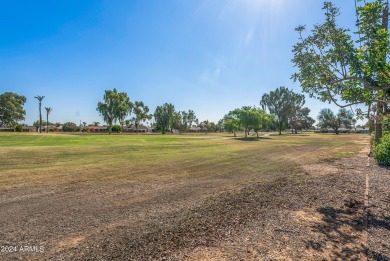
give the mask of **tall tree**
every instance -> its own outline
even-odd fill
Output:
[[[141,101],[135,101],[134,103],[133,110],[134,116],[135,114],[134,120],[134,124],[136,128],[137,134],[138,132],[138,128],[140,124],[141,123],[152,118],[153,114],[149,114],[149,110],[148,106],[144,105],[145,104]]]
[[[46,113],[46,120],[47,118],[46,123],[46,131],[48,134],[49,130],[49,114],[51,113],[52,109],[51,107],[45,107]]]
[[[279,132],[281,136],[282,128],[286,126],[288,121],[288,118],[295,114],[297,110],[303,106],[305,102],[305,97],[301,94],[297,94],[290,90],[284,87],[280,87],[273,91],[268,94],[263,94],[260,104],[264,110],[268,109],[269,113],[274,114],[276,118]]]
[[[334,133],[339,134],[339,128],[343,127],[347,129],[351,129],[352,128],[353,120],[353,114],[351,111],[347,111],[345,108],[341,108],[337,114],[337,115],[333,113],[334,112],[329,109],[322,109],[319,114],[317,118],[318,120],[318,125],[322,128],[331,128],[336,132]]]
[[[43,100],[45,96],[37,96],[33,97],[36,98],[39,102],[39,124],[40,122],[39,127],[39,131],[41,134],[42,130],[42,114],[41,110],[42,100]]]
[[[175,110],[174,106],[170,103],[166,103],[161,106],[157,106],[155,111],[154,113],[154,117],[156,122],[156,126],[158,130],[160,130],[164,135],[166,130],[171,129],[172,132],[172,128],[173,118]]]
[[[98,102],[97,109],[105,122],[108,124],[108,129],[110,135],[112,131],[112,126],[116,121],[121,120],[128,115],[132,105],[129,98],[125,92],[118,92],[115,88],[112,90],[106,90],[103,98],[104,102]]]
[[[239,123],[237,117],[237,115],[232,112],[230,112],[224,116],[223,121],[223,128],[228,131],[233,133],[234,135],[235,138],[236,136],[236,131],[239,130]]]
[[[198,122],[198,120],[196,116],[194,111],[192,110],[188,110],[187,114],[187,118],[188,128],[191,128],[193,123],[197,124]]]
[[[323,101],[332,102],[342,108],[361,103],[369,108],[367,114],[357,109],[358,113],[370,119],[369,114],[375,102],[376,104],[376,140],[380,140],[382,115],[390,113],[388,108],[390,89],[390,72],[389,55],[390,45],[388,29],[388,3],[382,0],[376,0],[369,2],[364,1],[363,6],[358,6],[356,10],[357,18],[357,28],[351,31],[356,32],[355,38],[350,34],[351,30],[339,27],[337,21],[341,11],[330,2],[324,2],[325,22],[315,25],[308,36],[304,36],[306,26],[300,26],[295,29],[299,34],[299,41],[293,48],[294,57],[292,61],[299,71],[292,76],[295,81],[299,81],[304,92],[309,93],[311,97],[315,97]]]
[[[291,131],[297,133],[297,131],[305,129],[309,129],[314,124],[315,120],[309,116],[310,110],[308,107],[304,107],[297,110],[296,111],[289,119],[289,124],[291,128]]]
[[[194,111],[190,110],[187,111],[189,112],[183,111],[179,111],[174,113],[173,118],[173,128],[177,129],[179,132],[180,133],[187,131],[191,128],[193,122],[194,123],[198,123],[198,119],[197,119],[195,114]]]
[[[26,97],[10,92],[6,92],[0,95],[0,126],[12,126],[16,125],[18,120],[24,120],[26,112],[23,108],[24,104],[26,101]]]

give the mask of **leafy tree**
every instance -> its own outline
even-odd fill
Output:
[[[154,117],[156,122],[156,126],[158,130],[160,130],[164,135],[166,130],[171,129],[171,133],[172,131],[172,125],[174,118],[173,118],[175,110],[174,106],[170,103],[166,103],[161,106],[157,106],[155,111],[154,113]]]
[[[218,131],[218,129],[217,125],[213,122],[211,122],[207,120],[201,122],[197,125],[200,127],[201,131],[205,132],[205,134],[208,134],[210,132],[214,132]]]
[[[305,97],[301,94],[297,94],[290,90],[284,87],[280,87],[273,91],[268,94],[263,94],[260,104],[265,111],[267,108],[270,113],[275,115],[275,118],[277,122],[279,133],[281,136],[282,128],[287,125],[289,117],[295,114],[297,110],[303,106],[305,102]]]
[[[245,106],[240,109],[236,109],[232,111],[225,115],[223,124],[225,129],[234,133],[235,138],[236,134],[235,132],[241,128],[244,128],[245,134],[245,139],[252,128],[256,133],[258,138],[258,131],[267,127],[273,119],[273,117],[262,110],[257,108],[248,106]]]
[[[95,121],[94,123],[93,121],[93,126],[99,126],[100,122]]]
[[[133,112],[135,115],[134,119],[133,117],[135,128],[136,126],[137,134],[138,132],[138,128],[140,124],[141,123],[152,118],[153,115],[149,114],[149,109],[147,105],[146,107],[142,101],[139,102],[135,100],[133,108]]]
[[[77,130],[78,128],[76,124],[72,122],[67,122],[63,124],[63,131],[66,132],[73,132]]]
[[[120,125],[113,125],[112,127],[112,131],[118,133],[120,133],[122,130]]]
[[[46,131],[48,134],[49,130],[49,126],[48,128],[49,124],[49,114],[51,113],[52,109],[51,107],[45,107],[46,113],[46,117],[47,115],[46,120],[47,118],[46,123]]]
[[[262,125],[266,125],[266,121],[268,121],[268,118],[266,118],[266,113],[262,110],[252,107],[245,106],[240,109],[236,109],[234,112],[237,116],[238,121],[240,125],[244,128],[245,134],[245,139],[249,133],[251,129],[255,130],[258,137],[258,130],[259,130],[264,126]]]
[[[108,125],[109,134],[111,134],[112,126],[114,122],[123,120],[132,108],[132,104],[130,100],[125,92],[118,92],[115,88],[112,90],[105,90],[104,98],[104,102],[98,102],[97,109],[104,120]]]
[[[0,126],[13,126],[17,124],[17,121],[24,120],[26,112],[23,108],[24,104],[26,101],[26,97],[10,92],[6,92],[0,95]]]
[[[39,124],[40,122],[39,127],[39,131],[41,134],[42,130],[42,115],[41,110],[42,100],[43,100],[45,96],[37,96],[33,97],[36,98],[39,102]]]
[[[319,114],[317,118],[318,120],[318,126],[322,128],[331,128],[336,132],[334,133],[339,134],[339,131],[338,131],[340,127],[344,127],[350,130],[352,126],[353,114],[351,111],[347,111],[345,108],[341,108],[337,114],[337,115],[333,113],[334,112],[329,109],[322,109]]]
[[[236,114],[232,112],[229,112],[229,114],[225,115],[223,119],[223,125],[224,129],[228,131],[233,133],[235,138],[236,136],[236,131],[240,130],[239,129],[239,122]]]
[[[381,134],[381,119],[383,114],[388,114],[390,79],[389,51],[390,45],[388,29],[388,5],[382,0],[377,0],[370,2],[364,1],[363,5],[358,7],[356,11],[358,20],[355,38],[350,34],[350,30],[338,26],[337,21],[340,11],[330,2],[324,2],[325,22],[315,25],[308,36],[304,36],[305,26],[300,26],[295,29],[299,34],[299,41],[293,48],[294,57],[292,61],[299,71],[292,76],[295,81],[299,81],[304,92],[309,93],[311,97],[315,97],[323,101],[332,102],[342,108],[356,104],[363,104],[368,106],[368,112],[364,113],[358,110],[359,115],[364,115],[371,120],[370,112],[376,102],[376,140],[379,141]]]
[[[177,129],[179,132],[180,133],[184,132],[189,130],[192,125],[192,123],[197,123],[198,121],[194,112],[195,111],[189,110],[188,112],[184,111],[175,112],[173,115],[173,119],[172,124],[173,128]]]
[[[197,124],[198,122],[198,120],[196,116],[194,111],[193,110],[189,110],[187,113],[187,119],[186,117],[188,128],[191,128],[193,123]]]
[[[15,131],[18,132],[23,132],[23,126],[19,124],[18,123],[15,127]]]
[[[294,130],[296,134],[299,130],[307,129],[306,130],[312,127],[312,126],[315,122],[315,120],[309,116],[310,110],[309,108],[305,107],[297,110],[289,119],[289,123],[292,133]]]

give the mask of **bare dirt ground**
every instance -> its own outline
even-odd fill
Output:
[[[367,150],[357,155],[339,160],[329,159],[314,163],[302,163],[298,172],[294,175],[273,174],[276,178],[263,181],[249,177],[239,178],[232,173],[221,176],[156,178],[148,182],[108,183],[85,183],[63,188],[58,186],[16,189],[9,189],[0,193],[1,219],[0,246],[32,246],[43,247],[44,251],[36,253],[17,251],[0,252],[0,260],[359,260],[364,250],[362,246],[363,216],[363,199],[365,187],[365,174],[369,173],[370,185],[370,206],[368,216],[368,260],[389,260],[390,188],[390,170],[376,166],[371,158],[371,166],[367,167]]]

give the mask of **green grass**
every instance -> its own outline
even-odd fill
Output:
[[[301,136],[287,135],[275,136],[247,141],[240,139],[234,139],[230,134],[194,134],[172,135],[147,134],[131,135],[83,134],[63,134],[51,133],[47,134],[29,133],[0,133],[0,188],[40,185],[63,185],[84,182],[114,182],[142,180],[165,178],[193,178],[211,176],[245,175],[249,177],[269,176],[286,173],[299,173],[302,169],[302,165],[328,158],[349,156],[362,148],[361,141],[368,138],[362,134],[339,135],[329,135],[313,134]]]

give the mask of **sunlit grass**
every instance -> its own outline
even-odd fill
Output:
[[[42,185],[64,185],[72,183],[89,182],[114,182],[142,180],[161,178],[194,178],[206,176],[245,175],[252,177],[279,175],[293,175],[300,172],[301,165],[331,159],[350,156],[357,152],[362,146],[360,141],[366,139],[365,135],[358,134],[342,135],[323,135],[319,134],[270,136],[248,141],[236,139],[230,134],[193,134],[175,135],[141,134],[137,135],[77,134],[0,133],[0,188]]]

